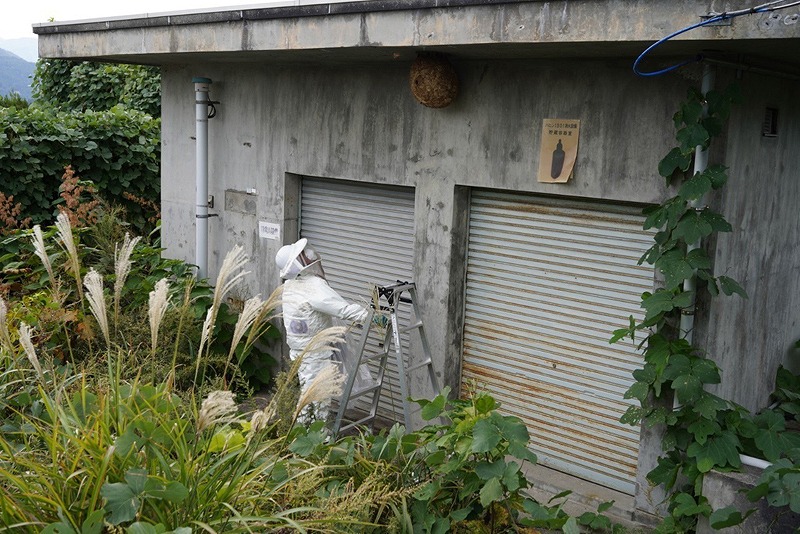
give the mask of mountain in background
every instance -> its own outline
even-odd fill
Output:
[[[34,73],[35,63],[26,60],[15,54],[4,49],[0,49],[0,95],[6,95],[14,91],[18,92],[22,97],[30,101],[31,99],[31,86],[33,71]]]
[[[38,41],[37,37],[26,37],[24,38],[4,39],[0,38],[0,48],[9,51],[26,60],[32,62],[36,62],[38,58]]]

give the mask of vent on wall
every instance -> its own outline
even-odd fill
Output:
[[[778,110],[777,108],[766,107],[765,110],[762,126],[762,136],[767,137],[777,137],[778,132],[777,128]]]

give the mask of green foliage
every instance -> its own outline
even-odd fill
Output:
[[[34,224],[53,221],[53,204],[58,198],[60,179],[67,165],[71,165],[77,175],[92,182],[102,196],[124,206],[133,225],[141,231],[147,228],[147,219],[151,216],[138,204],[124,198],[122,193],[128,193],[157,202],[160,194],[160,120],[141,112],[117,106],[105,111],[87,111],[83,113],[71,113],[36,107],[24,109],[0,108],[0,189],[22,205],[24,213],[33,219]]]
[[[65,111],[106,111],[119,104],[155,117],[160,117],[160,74],[158,68],[135,65],[124,65],[106,64],[55,59],[41,59],[37,61],[33,84],[34,96],[38,105],[44,105],[59,108]]]
[[[714,164],[693,175],[688,173],[696,147],[707,149],[715,136],[719,135],[734,103],[739,99],[738,90],[734,86],[721,92],[712,91],[705,95],[693,90],[674,117],[677,144],[659,163],[659,173],[671,184],[677,184],[677,195],[645,210],[644,229],[657,229],[653,245],[639,260],[651,264],[663,275],[664,287],[641,296],[646,318],[638,324],[631,316],[629,326],[614,331],[611,343],[645,330],[643,367],[633,372],[634,382],[624,396],[639,401],[639,406],[631,406],[620,420],[627,424],[666,425],[662,446],[665,452],[647,478],[651,483],[662,485],[669,493],[669,515],[656,531],[667,533],[693,530],[697,516],[708,516],[716,529],[742,522],[748,515],[728,510],[712,511],[701,491],[703,475],[712,469],[737,469],[741,467],[740,452],[751,451],[777,461],[800,444],[800,434],[786,432],[785,415],[800,413],[800,382],[784,371],[779,371],[777,397],[783,402],[785,411],[766,411],[754,417],[743,408],[705,391],[705,386],[721,383],[720,371],[715,362],[678,335],[680,315],[695,304],[696,293],[684,289],[684,281],[696,277],[699,291],[706,290],[712,297],[721,293],[748,298],[745,289],[730,277],[713,275],[711,258],[698,244],[716,232],[729,232],[733,229],[723,216],[705,207],[694,207],[694,203],[727,184],[726,167]],[[781,476],[791,476],[791,464],[781,463],[783,469],[772,470],[753,495],[771,495],[774,503],[789,504],[793,494],[793,480],[785,484]]]
[[[7,95],[0,95],[0,107],[5,108],[24,109],[29,106],[29,102],[18,93],[14,92]]]

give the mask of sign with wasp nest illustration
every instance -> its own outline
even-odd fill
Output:
[[[572,176],[577,156],[580,127],[580,120],[574,119],[543,119],[538,176],[538,182],[547,183],[566,183]]]

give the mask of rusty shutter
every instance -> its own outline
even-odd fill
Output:
[[[388,285],[399,280],[413,282],[414,213],[414,189],[406,188],[304,177],[302,181],[300,220],[300,235],[309,239],[309,244],[321,255],[327,280],[334,289],[348,301],[368,303],[370,283]],[[378,412],[378,416],[402,422],[403,413],[398,374],[395,363],[390,357]],[[366,351],[378,352],[379,335],[374,328]],[[404,354],[409,354],[409,337],[407,333],[400,339],[404,346]],[[365,408],[367,397],[362,397],[352,406]],[[399,319],[407,324],[411,318],[400,314]]]
[[[636,263],[652,243],[652,235],[642,230],[641,208],[595,202],[557,200],[514,194],[474,191],[471,203],[466,291],[462,380],[490,390],[502,404],[504,411],[525,420],[541,464],[630,494],[634,493],[640,429],[618,422],[631,402],[622,397],[633,381],[631,372],[641,366],[641,356],[631,342],[608,344],[613,330],[627,325],[630,314],[641,320],[640,293],[653,288],[653,269]]]

